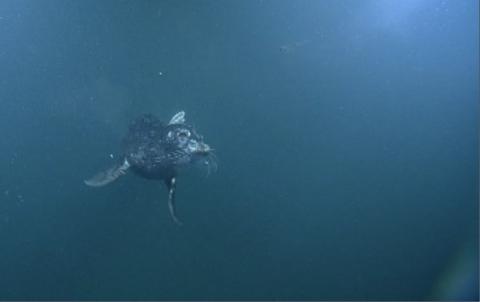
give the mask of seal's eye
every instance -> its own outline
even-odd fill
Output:
[[[181,138],[187,138],[191,136],[189,135],[191,135],[189,130],[185,129],[181,129],[183,130],[178,131],[177,136]]]

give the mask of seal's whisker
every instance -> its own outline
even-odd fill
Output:
[[[218,160],[216,154],[212,152],[210,152],[207,160],[208,160],[209,169],[212,169],[214,173],[217,172],[218,166]]]
[[[207,171],[207,173],[206,177],[209,177],[211,172],[211,166],[208,159],[206,159]]]

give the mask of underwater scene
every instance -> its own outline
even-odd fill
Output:
[[[144,0],[1,0],[0,5],[0,134],[0,300],[278,300],[479,300],[479,0]]]

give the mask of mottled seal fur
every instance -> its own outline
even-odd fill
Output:
[[[196,133],[193,127],[185,123],[185,114],[182,110],[172,117],[167,125],[151,114],[145,114],[132,121],[127,133],[122,142],[122,158],[121,162],[85,181],[86,186],[99,187],[110,183],[131,170],[136,174],[144,178],[164,181],[168,189],[169,195],[168,201],[170,213],[173,219],[178,224],[182,224],[176,215],[175,206],[176,179],[179,167],[204,159],[207,164],[216,166],[215,159],[210,146],[203,142],[203,137]]]

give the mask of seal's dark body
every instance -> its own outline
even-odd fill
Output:
[[[124,155],[130,164],[133,171],[137,174],[145,178],[166,180],[175,176],[175,172],[174,165],[168,159],[168,154],[171,148],[165,138],[170,126],[163,123],[154,116],[149,114],[145,114],[136,119],[130,124],[128,132],[123,141],[123,145]]]
[[[175,213],[176,168],[190,164],[199,159],[204,159],[209,164],[208,158],[212,156],[212,149],[203,142],[203,137],[197,134],[193,128],[185,123],[185,111],[180,111],[172,117],[168,124],[164,124],[153,115],[147,114],[141,116],[132,122],[126,135],[123,140],[123,161],[110,168],[97,174],[91,178],[84,181],[87,186],[98,187],[103,186],[115,180],[126,173],[129,169],[144,178],[151,179],[163,180],[168,190],[168,203],[171,216],[177,224],[181,224]]]

